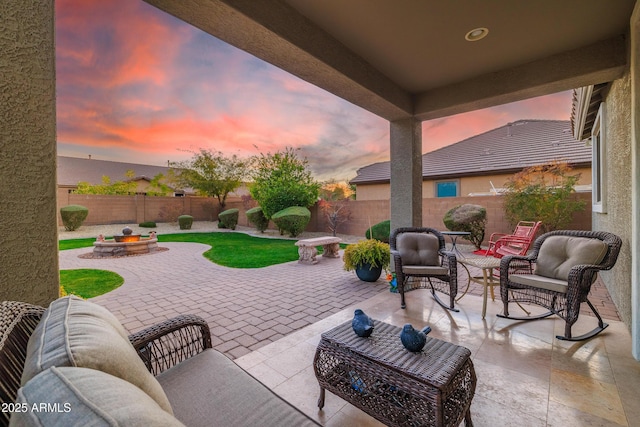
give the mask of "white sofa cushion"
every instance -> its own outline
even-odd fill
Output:
[[[27,411],[14,413],[9,421],[11,427],[59,426],[110,426],[145,427],[149,426],[160,427],[179,427],[184,425],[159,406],[157,402],[137,387],[126,381],[100,371],[85,368],[67,367],[51,367],[37,375],[19,389],[16,404]]]
[[[99,370],[120,378],[138,387],[152,398],[167,412],[173,413],[168,399],[159,383],[147,369],[128,339],[127,333],[115,316],[102,306],[70,295],[52,302],[29,340],[26,360],[21,382],[23,386],[39,373],[53,366],[59,367],[64,366],[89,368]]]

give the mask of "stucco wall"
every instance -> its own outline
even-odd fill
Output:
[[[598,230],[609,231],[620,236],[623,240],[622,249],[615,267],[610,271],[602,272],[601,276],[622,319],[629,326],[631,322],[631,224],[632,220],[631,195],[632,182],[630,172],[632,168],[631,159],[631,91],[629,74],[620,79],[614,81],[605,99],[605,129],[604,142],[606,150],[606,157],[607,179],[606,183],[607,199],[607,213],[592,213],[593,229]]]
[[[56,215],[56,155],[54,5],[53,0],[26,1],[22,0],[1,0],[0,8],[0,104],[0,209],[0,299],[18,300],[45,305],[59,296],[59,286]]]

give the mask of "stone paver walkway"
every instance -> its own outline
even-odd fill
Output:
[[[257,269],[237,269],[220,266],[201,256],[210,246],[194,243],[161,243],[168,251],[147,255],[110,259],[82,259],[77,256],[91,252],[91,248],[60,251],[60,269],[94,268],[115,271],[126,280],[120,288],[92,300],[113,311],[130,333],[180,314],[192,313],[200,315],[207,321],[211,329],[214,348],[234,359],[281,338],[287,334],[327,317],[351,305],[367,299],[381,292],[388,292],[388,285],[382,276],[376,283],[361,282],[353,272],[343,271],[341,258],[320,258],[317,265],[304,265],[293,262]]]

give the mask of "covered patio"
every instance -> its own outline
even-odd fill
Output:
[[[422,225],[421,188],[422,121],[562,91],[599,84],[598,97],[583,98],[584,113],[591,113],[591,105],[607,104],[605,126],[607,159],[602,170],[606,180],[608,210],[594,212],[593,229],[614,232],[623,238],[623,246],[617,270],[602,277],[633,339],[632,354],[640,360],[640,231],[640,169],[639,68],[640,6],[636,0],[624,0],[612,5],[604,0],[521,3],[500,0],[492,3],[384,2],[363,2],[276,0],[253,2],[230,0],[183,1],[147,0],[151,4],[219,38],[390,121],[391,185],[391,227]],[[1,176],[3,184],[0,231],[4,243],[0,250],[2,297],[45,305],[57,297],[56,146],[54,0],[27,3],[11,0],[2,3],[2,57],[0,67],[2,134]]]
[[[254,270],[226,268],[212,263],[201,256],[208,246],[194,243],[163,243],[170,250],[158,254],[109,260],[78,258],[90,248],[68,250],[60,253],[61,268],[102,268],[118,272],[126,279],[121,288],[91,300],[111,310],[129,331],[133,332],[179,314],[193,313],[203,317],[211,327],[214,348],[225,354],[280,396],[323,425],[332,426],[378,426],[380,422],[329,392],[322,412],[316,407],[319,391],[312,364],[321,333],[352,319],[354,310],[360,308],[377,320],[399,326],[410,323],[417,327],[432,326],[431,336],[470,349],[478,381],[471,408],[474,426],[495,426],[498,419],[504,426],[636,426],[640,417],[636,403],[637,390],[640,385],[640,367],[630,354],[631,338],[626,326],[605,309],[613,307],[610,302],[600,301],[602,313],[610,326],[596,338],[580,342],[559,341],[554,336],[563,331],[564,322],[555,316],[535,322],[522,322],[497,318],[502,309],[499,294],[495,302],[489,301],[486,318],[481,315],[482,299],[476,287],[456,303],[461,312],[450,312],[437,305],[427,290],[407,292],[407,310],[400,309],[399,295],[390,293],[383,277],[375,283],[360,282],[354,273],[343,271],[341,259],[324,259],[312,266],[292,262]],[[575,328],[576,332],[590,330],[596,319],[583,314]],[[460,285],[466,285],[465,273],[460,269]]]
[[[593,229],[611,231],[623,237],[623,248],[615,270],[602,276],[622,319],[598,337],[583,343],[562,343],[552,338],[562,323],[554,318],[524,324],[496,318],[490,307],[486,321],[481,321],[476,296],[462,298],[460,313],[448,313],[433,305],[426,291],[409,292],[404,312],[384,292],[356,304],[375,318],[399,325],[409,323],[433,325],[432,335],[470,348],[481,379],[472,408],[479,425],[542,425],[638,425],[637,389],[640,352],[640,101],[640,3],[636,1],[574,0],[567,1],[513,2],[398,2],[274,0],[259,1],[225,0],[184,1],[147,0],[151,4],[390,121],[392,227],[423,225],[421,185],[422,121],[580,87],[605,84],[607,88],[583,99],[584,113],[590,113],[592,103],[606,104],[606,158],[603,170],[608,204],[594,212]],[[3,182],[0,209],[0,290],[3,300],[20,300],[46,306],[59,295],[56,205],[56,134],[54,0],[36,1],[6,0],[0,7],[0,36],[1,137],[0,176]],[[317,389],[308,365],[320,332],[351,317],[353,306],[237,359],[240,364],[294,404],[328,425],[376,424],[338,399],[329,397],[323,415],[314,409]],[[490,32],[483,40],[464,41],[479,36],[483,28]]]

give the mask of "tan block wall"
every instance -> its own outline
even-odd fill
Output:
[[[176,205],[180,207],[182,214],[192,215],[196,221],[211,220],[211,206],[214,202],[213,217],[216,221],[219,208],[213,198],[192,197],[108,196],[67,194],[61,190],[61,206],[68,204],[78,204],[89,208],[89,214],[84,225],[135,223],[146,221],[154,221],[161,222],[160,214],[163,208]],[[477,197],[437,198],[423,199],[423,225],[441,230],[445,229],[442,219],[447,211],[456,206],[467,203],[481,205],[487,209],[486,240],[494,232],[509,233],[513,228],[504,218],[502,196],[479,196]],[[351,219],[340,226],[338,233],[363,236],[370,226],[390,218],[390,203],[387,199],[373,201],[349,201],[349,209],[351,213]],[[306,231],[329,231],[326,219],[318,206],[310,207],[311,219]],[[591,230],[591,211],[587,210],[575,215],[572,224],[567,228]],[[246,209],[239,198],[228,199],[225,209],[239,208],[239,225],[251,227],[246,217]],[[579,193],[573,196],[590,202],[591,193]],[[59,225],[62,224],[58,213]],[[275,228],[272,222],[269,228]]]
[[[83,225],[113,224],[140,223],[146,221],[154,221],[159,222],[163,221],[161,214],[164,209],[176,206],[182,214],[192,215],[196,221],[204,221],[217,219],[217,215],[219,211],[217,200],[203,197],[155,197],[138,195],[134,196],[86,195],[68,194],[67,189],[58,189],[58,208],[57,212],[58,226],[63,225],[59,212],[60,208],[69,205],[81,205],[89,208],[89,214]]]

